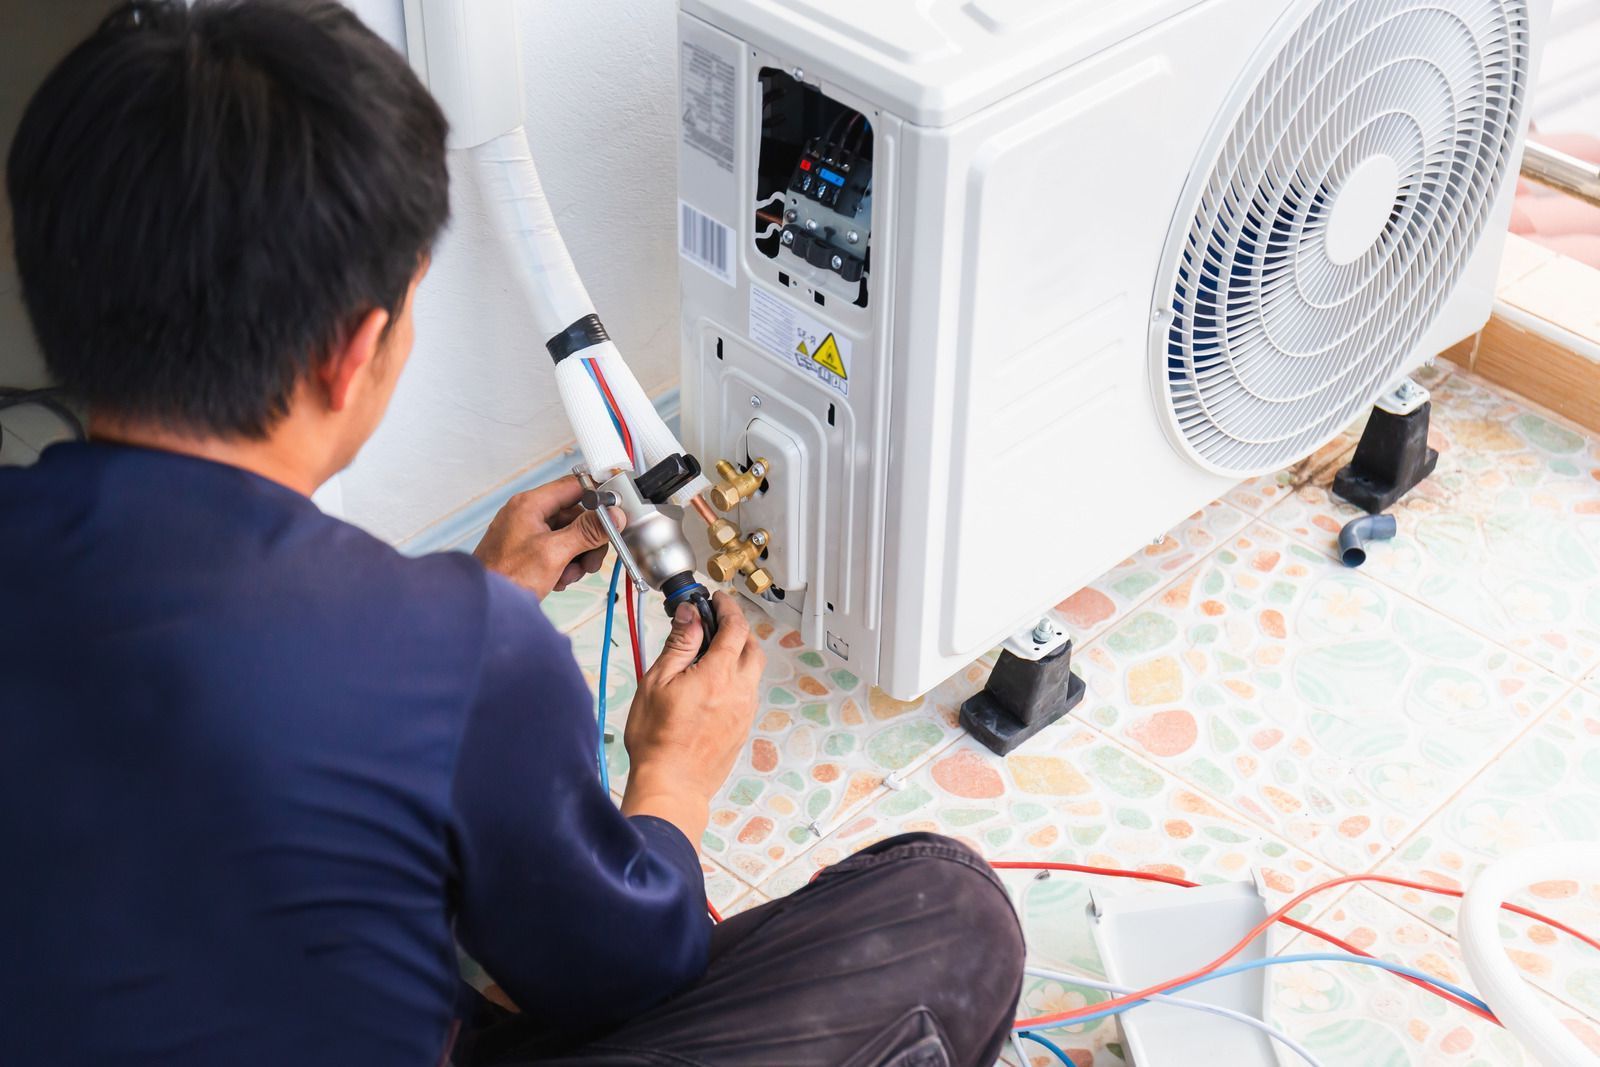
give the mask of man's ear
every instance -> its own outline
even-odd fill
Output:
[[[331,350],[318,369],[317,378],[322,386],[329,409],[337,412],[344,411],[358,393],[357,382],[363,369],[370,367],[379,349],[390,316],[387,310],[375,308],[362,317],[355,327],[338,346]]]

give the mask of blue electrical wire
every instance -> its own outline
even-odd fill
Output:
[[[603,786],[609,793],[609,773],[605,742],[608,684],[608,670],[618,585],[622,569],[620,558],[614,566],[608,594],[599,672],[597,716],[598,734],[598,760],[600,779]]]
[[[1384,960],[1337,953],[1313,953],[1286,956],[1270,957],[1230,965],[1162,991],[1169,994],[1194,986],[1251,970],[1283,964],[1311,962],[1343,962],[1372,966],[1423,981],[1430,985],[1447,991],[1485,1012],[1493,1013],[1485,1002],[1462,988],[1428,973]],[[1112,1016],[1150,1002],[1145,999],[1049,1024],[1034,1024],[1037,1029],[1073,1026]]]
[[[1054,1055],[1060,1062],[1068,1067],[1074,1067],[1073,1061],[1068,1057],[1065,1051],[1053,1042],[1041,1036],[1030,1031],[1021,1031],[1018,1036],[1025,1040],[1031,1041],[1043,1047]],[[1025,1063],[1022,1067],[1028,1067]]]
[[[587,359],[581,359],[580,361],[589,375],[597,391],[600,395],[608,415],[619,438],[622,436],[622,428],[619,413],[613,410],[602,386],[592,361]]]

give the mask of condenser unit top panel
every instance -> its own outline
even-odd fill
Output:
[[[682,0],[682,10],[778,55],[788,52],[807,57],[806,75],[846,86],[916,125],[945,127],[1204,2],[1198,0],[821,0]]]

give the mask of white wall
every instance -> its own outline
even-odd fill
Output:
[[[1550,132],[1584,132],[1600,135],[1600,66],[1595,63],[1600,53],[1600,0],[1555,0],[1552,17],[1552,31],[1534,101],[1534,119],[1541,129]]]
[[[657,393],[676,384],[678,355],[675,205],[676,5],[668,0],[519,0],[526,120],[547,193],[599,311],[647,391]],[[342,481],[345,516],[388,539],[401,540],[549,456],[572,437],[555,392],[550,362],[528,316],[514,299],[475,187],[453,160],[453,223],[435,253],[433,269],[418,295],[416,348],[386,423]],[[404,40],[400,0],[346,0],[373,28],[398,45]]]
[[[670,0],[519,0],[526,119],[550,200],[603,318],[648,392],[657,393],[676,384],[678,353],[675,213],[676,5]],[[472,181],[459,175],[453,183],[453,220],[418,299],[416,348],[385,424],[340,484],[346,517],[391,540],[403,540],[553,454],[572,436],[555,394],[549,359],[526,313],[514,300]],[[58,55],[87,32],[111,0],[10,3],[20,21],[8,18],[0,66],[0,128],[5,145],[24,101]],[[43,372],[15,290],[8,247],[0,265],[0,384],[43,385]],[[346,0],[379,33],[403,49],[402,0]],[[28,409],[15,409],[6,424],[39,438],[23,443],[8,436],[9,458],[30,454],[58,432],[52,420]]]
[[[46,74],[77,41],[87,34],[110,6],[110,0],[64,0],[60,5],[9,4],[0,9],[3,48],[0,52],[0,172],[27,102]],[[34,388],[47,384],[45,370],[22,303],[11,248],[10,206],[0,181],[0,331],[0,385]]]

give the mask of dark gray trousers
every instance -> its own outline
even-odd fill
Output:
[[[465,1067],[523,1064],[558,1067],[993,1067],[1012,1023],[1022,983],[1023,935],[1007,894],[986,863],[955,841],[927,833],[888,839],[824,871],[814,882],[790,896],[732,917],[714,929],[707,973],[697,983],[641,1017],[581,1048],[555,1049],[513,1015],[466,1035],[456,1059]]]

